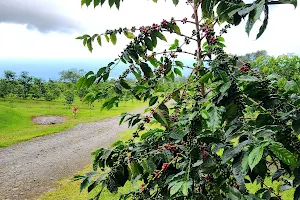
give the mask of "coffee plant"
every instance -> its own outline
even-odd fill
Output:
[[[149,105],[144,114],[123,113],[119,123],[128,122],[129,127],[137,127],[131,140],[124,142],[116,142],[110,149],[100,148],[94,152],[93,171],[83,176],[75,176],[74,180],[82,180],[81,190],[87,189],[89,193],[97,187],[97,195],[92,199],[101,199],[101,193],[105,187],[113,194],[130,181],[133,188],[126,194],[121,195],[120,199],[251,199],[281,199],[279,191],[266,183],[266,179],[281,182],[280,190],[293,189],[295,199],[300,199],[300,142],[298,138],[300,131],[300,103],[299,84],[297,90],[283,90],[276,79],[252,68],[251,64],[246,63],[241,67],[237,67],[237,57],[226,54],[223,35],[233,26],[239,25],[242,19],[247,19],[245,31],[249,34],[255,22],[263,15],[264,19],[257,35],[258,39],[267,27],[269,15],[269,7],[278,4],[291,4],[297,6],[297,0],[280,0],[276,1],[260,0],[247,4],[240,0],[187,0],[186,5],[191,7],[191,18],[163,20],[159,24],[155,23],[147,26],[115,29],[101,34],[85,35],[78,37],[91,52],[95,43],[101,46],[104,40],[116,44],[118,36],[122,34],[131,40],[119,57],[95,73],[90,71],[78,81],[78,86],[84,88],[108,80],[110,72],[121,62],[128,65],[128,69],[114,83],[115,94],[103,104],[103,108],[112,108],[122,97],[124,91],[130,92],[139,100],[149,101]],[[174,80],[175,76],[181,76],[184,68],[188,68],[192,71],[185,82],[168,94],[161,96],[155,91],[163,80]],[[172,34],[178,37],[168,49],[161,52],[154,52],[159,42],[167,40],[166,34]],[[106,0],[82,0],[82,5],[97,7],[104,4]],[[178,57],[183,54],[191,55],[194,65],[185,65]],[[182,33],[179,25],[184,26],[190,23],[195,28],[188,36]],[[262,188],[251,194],[245,184],[257,182]],[[108,0],[109,6],[119,8],[123,1],[117,0]],[[136,83],[129,83],[125,78],[132,73],[136,79]],[[153,123],[158,123],[160,128],[150,128]],[[173,0],[176,7],[180,0]],[[139,189],[135,189],[135,185],[139,185]],[[215,30],[220,27],[220,31]]]

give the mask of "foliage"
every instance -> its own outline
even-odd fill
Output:
[[[70,106],[71,105],[73,104],[74,100],[75,97],[73,92],[69,90],[70,91],[65,92],[64,97],[65,95],[65,103]]]
[[[79,78],[81,78],[84,74],[85,73],[83,69],[78,70],[76,69],[69,69],[71,70],[63,71],[59,73],[61,77],[60,78],[61,81],[66,82],[76,83],[77,82]]]
[[[7,80],[3,79],[0,79],[0,97],[3,98],[7,97],[9,94],[11,89],[9,83],[8,84]]]
[[[89,192],[96,188],[102,188],[94,199],[99,199],[103,188],[107,188],[111,193],[115,193],[129,181],[133,184],[142,183],[139,190],[133,189],[119,198],[122,199],[267,199],[281,199],[277,189],[270,187],[265,183],[266,178],[281,181],[280,190],[295,189],[294,199],[299,199],[300,187],[300,169],[299,165],[300,143],[297,137],[300,132],[300,116],[299,85],[289,82],[284,90],[274,78],[252,68],[250,64],[237,67],[237,57],[226,54],[223,49],[225,47],[223,35],[231,25],[238,25],[242,18],[248,17],[245,30],[248,34],[263,12],[265,17],[256,38],[261,36],[267,26],[269,15],[269,5],[290,3],[296,7],[298,1],[270,1],[258,0],[249,4],[239,1],[188,0],[187,4],[193,8],[193,20],[189,21],[186,17],[179,21],[173,18],[169,21],[163,20],[160,25],[143,26],[138,29],[134,27],[115,30],[107,30],[104,34],[86,35],[78,37],[92,52],[94,39],[101,46],[103,37],[115,44],[119,33],[132,40],[119,57],[96,73],[89,72],[77,82],[79,87],[89,87],[96,82],[107,81],[111,70],[121,62],[126,63],[130,66],[114,83],[115,94],[102,105],[106,108],[112,108],[122,97],[125,91],[130,91],[136,98],[149,101],[148,115],[123,113],[119,123],[128,122],[129,127],[138,127],[131,140],[124,142],[118,142],[111,149],[100,148],[94,152],[93,172],[74,178],[82,181],[81,190],[87,188]],[[176,75],[180,75],[183,68],[190,68],[192,71],[186,82],[161,99],[156,94],[158,86],[163,80],[174,80]],[[159,40],[166,41],[165,31],[184,38],[183,45],[177,40],[166,51],[159,53],[154,52]],[[191,36],[184,35],[176,22],[195,24],[195,29]],[[195,63],[191,66],[186,66],[177,58],[181,53],[195,56]],[[257,181],[262,188],[254,193],[246,189],[246,183]],[[93,2],[95,7],[106,2],[95,0],[82,0],[82,5],[89,5]],[[125,78],[131,73],[136,77],[136,83],[129,83]],[[109,5],[120,8],[120,0],[108,0]],[[148,123],[158,123],[164,128],[148,129]],[[191,48],[182,49],[193,42],[197,45],[196,52],[190,52]],[[214,30],[216,24],[222,25],[226,24],[218,35]],[[202,20],[198,14],[198,9],[202,9]],[[107,173],[98,174],[99,169]],[[180,1],[174,1],[175,6]],[[140,135],[145,129],[146,133]]]

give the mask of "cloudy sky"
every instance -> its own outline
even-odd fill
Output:
[[[185,17],[191,18],[190,14],[191,8],[184,4],[185,0],[182,0],[181,6],[175,7],[171,4],[171,0],[164,1],[160,1],[156,4],[149,0],[128,0],[123,3],[119,11],[115,8],[109,9],[108,5],[94,9],[92,6],[88,8],[80,6],[80,0],[0,0],[0,58],[111,58],[115,58],[124,47],[129,40],[123,39],[118,39],[118,45],[106,44],[100,48],[96,48],[92,55],[87,49],[83,47],[81,42],[74,39],[78,36],[86,33],[91,34],[104,32],[107,29],[145,25],[149,25],[160,22],[164,19],[169,19],[173,16],[177,19],[181,19]],[[299,37],[300,29],[299,23],[300,19],[300,8],[295,9],[292,5],[285,5],[272,8],[268,27],[265,33],[259,40],[255,40],[255,36],[259,27],[260,23],[256,24],[249,38],[244,30],[244,24],[230,29],[228,34],[225,36],[227,48],[227,52],[238,54],[242,54],[264,49],[271,55],[278,55],[288,53],[293,53],[300,54],[300,41]]]

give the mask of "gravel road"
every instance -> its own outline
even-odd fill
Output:
[[[126,123],[119,127],[119,117],[115,117],[96,122],[81,124],[71,129],[58,133],[36,138],[26,142],[22,142],[7,148],[0,149],[0,200],[15,200],[36,199],[43,193],[55,188],[57,181],[64,178],[68,178],[84,168],[85,166],[89,164],[92,158],[90,152],[99,147],[107,147],[116,140],[119,133],[125,131],[127,127]],[[136,111],[142,112],[142,109]]]

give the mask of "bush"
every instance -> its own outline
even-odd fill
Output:
[[[106,108],[110,108],[121,99],[125,90],[130,91],[138,100],[149,100],[149,115],[123,113],[120,123],[128,122],[130,127],[138,127],[132,139],[126,142],[118,142],[110,149],[101,148],[93,152],[94,158],[93,171],[83,176],[76,176],[75,180],[82,180],[81,190],[87,188],[90,192],[97,187],[99,192],[95,199],[100,199],[102,188],[106,187],[113,194],[129,180],[134,185],[138,184],[141,189],[133,189],[119,198],[124,199],[263,199],[281,199],[279,191],[266,184],[264,180],[280,181],[280,190],[294,189],[294,199],[300,199],[300,169],[299,165],[300,143],[297,136],[300,132],[300,116],[299,85],[292,85],[290,90],[281,90],[279,84],[272,77],[253,69],[249,64],[237,68],[237,57],[226,54],[223,49],[225,45],[223,35],[232,24],[238,25],[243,17],[249,16],[245,31],[249,32],[264,10],[265,18],[257,36],[259,38],[267,26],[269,7],[274,4],[291,3],[296,6],[296,1],[287,1],[271,2],[259,0],[251,4],[245,4],[241,1],[232,1],[188,0],[187,4],[193,6],[193,18],[191,22],[186,18],[179,20],[173,18],[169,21],[163,20],[160,25],[155,24],[138,28],[121,28],[117,30],[107,30],[104,34],[84,35],[79,37],[92,52],[94,39],[101,45],[103,37],[115,44],[117,40],[117,33],[122,33],[128,38],[132,40],[118,58],[96,73],[90,72],[80,79],[78,83],[79,87],[89,87],[95,82],[106,81],[112,69],[121,61],[130,66],[115,82],[115,95],[102,105]],[[185,83],[178,87],[161,99],[154,94],[163,79],[174,80],[176,75],[181,75],[182,68],[191,68],[192,71]],[[153,52],[159,40],[167,41],[163,32],[168,32],[184,38],[182,45],[177,38],[169,49],[159,53]],[[195,28],[191,36],[183,35],[177,22],[194,24]],[[187,54],[196,58],[193,66],[187,66],[177,58],[181,54]],[[255,181],[261,184],[261,189],[252,193],[246,189],[246,184]],[[126,78],[130,72],[136,77],[136,83],[127,83]],[[226,24],[218,35],[214,29],[217,23]],[[191,43],[196,42],[196,52],[190,52],[191,47],[183,48]],[[120,0],[111,0],[110,6],[120,7]],[[159,123],[163,128],[149,128],[150,123]],[[89,6],[92,1],[83,0],[82,4]],[[202,10],[202,21],[198,14],[198,9]],[[100,2],[95,0],[93,5],[98,6]],[[174,4],[178,4],[179,0],[173,0]],[[138,35],[133,34],[138,31]]]

